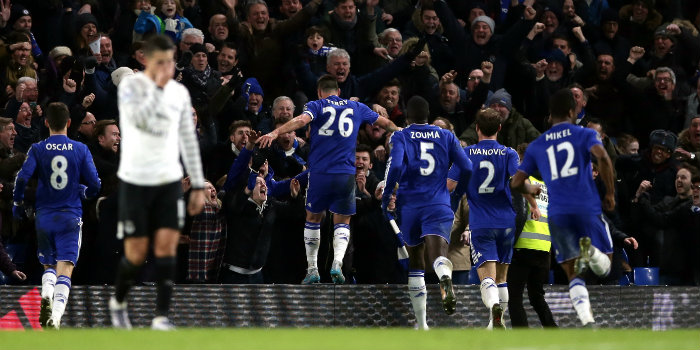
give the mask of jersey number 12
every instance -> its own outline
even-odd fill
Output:
[[[566,159],[563,166],[559,172],[557,162],[555,154],[554,145],[549,146],[546,150],[548,156],[551,174],[551,180],[555,180],[559,178],[559,177],[563,178],[575,175],[578,173],[578,167],[572,167],[573,162],[575,153],[573,145],[568,141],[556,145],[556,152],[565,151],[566,153]]]

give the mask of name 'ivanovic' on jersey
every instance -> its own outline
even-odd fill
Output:
[[[409,136],[413,139],[417,139],[434,138],[440,139],[440,135],[438,131],[411,131]]]

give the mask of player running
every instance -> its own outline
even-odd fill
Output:
[[[576,117],[575,108],[576,104],[570,89],[561,89],[550,98],[550,116],[553,126],[529,145],[524,156],[523,161],[511,183],[511,187],[525,193],[538,194],[538,187],[526,184],[525,179],[538,169],[547,187],[549,196],[548,219],[551,236],[556,252],[556,258],[568,276],[570,297],[579,318],[584,326],[592,326],[595,322],[591,309],[588,292],[583,279],[578,276],[589,269],[598,276],[606,276],[610,270],[612,250],[612,243],[608,227],[603,219],[600,198],[592,176],[591,155],[598,161],[600,175],[606,187],[605,197],[603,203],[605,210],[612,210],[615,206],[612,164],[597,132],[572,124]]]
[[[490,312],[488,328],[504,328],[503,315],[508,302],[507,272],[512,256],[515,227],[515,212],[513,208],[509,184],[510,177],[516,173],[519,160],[517,152],[511,148],[502,145],[496,141],[498,132],[501,128],[501,120],[498,111],[488,108],[479,111],[476,116],[476,129],[479,142],[464,148],[465,152],[475,166],[466,188],[469,205],[469,223],[471,230],[472,261],[476,267],[481,283],[480,289],[483,302]],[[448,188],[453,188],[462,178],[457,169],[453,168],[449,173]],[[463,193],[457,193],[460,197]]]
[[[340,93],[336,78],[325,74],[319,79],[317,88],[318,100],[308,102],[300,115],[257,140],[261,147],[268,147],[279,135],[301,128],[310,123],[311,127],[310,133],[309,176],[306,203],[306,220],[304,235],[308,267],[307,274],[302,283],[307,284],[318,283],[320,279],[317,264],[317,257],[320,240],[320,224],[326,210],[333,212],[334,231],[333,241],[334,257],[330,273],[333,283],[343,284],[345,279],[342,273],[342,262],[349,240],[350,231],[349,226],[351,215],[355,214],[355,152],[358,129],[362,123],[375,124],[390,132],[397,130],[393,122],[379,115],[363,104],[338,97]]]
[[[38,185],[36,193],[36,226],[39,262],[45,267],[42,278],[40,320],[41,326],[59,329],[70,291],[72,273],[78,259],[82,236],[82,208],[81,199],[92,198],[99,194],[100,182],[91,154],[86,146],[67,137],[67,129],[70,125],[70,112],[64,103],[56,102],[48,105],[46,123],[50,131],[50,136],[45,140],[32,145],[25,161],[17,176],[13,197],[14,202],[13,213],[17,219],[26,218],[26,212],[23,206],[24,192],[28,181],[36,172],[38,179]],[[87,186],[81,184],[81,179]]]
[[[453,314],[456,308],[456,301],[452,285],[452,262],[446,258],[451,228],[454,216],[450,206],[450,198],[446,186],[448,170],[453,163],[465,173],[471,172],[471,163],[462,150],[456,137],[449,131],[428,124],[429,107],[427,101],[419,96],[414,96],[407,103],[407,121],[412,124],[404,129],[393,134],[391,138],[391,151],[387,166],[386,183],[382,198],[382,209],[390,220],[393,216],[388,210],[395,185],[399,184],[396,194],[396,212],[402,234],[409,249],[409,270],[408,291],[416,319],[418,329],[428,329],[426,318],[426,306],[427,296],[424,278],[426,253],[440,281],[440,285],[443,308],[448,315]]]

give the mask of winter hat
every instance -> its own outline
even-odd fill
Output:
[[[95,25],[97,28],[98,24],[96,17],[90,13],[83,13],[78,16],[76,20],[76,29],[79,33],[80,31],[84,25],[91,23]]]
[[[7,26],[8,28],[12,28],[15,22],[20,18],[24,16],[31,16],[31,14],[29,10],[28,10],[23,6],[19,4],[12,4],[10,17],[8,21]]]
[[[193,56],[194,55],[201,52],[202,52],[206,54],[207,53],[206,46],[198,43],[196,44],[191,45],[189,49]]]
[[[56,57],[65,56],[72,56],[72,52],[71,49],[65,46],[56,46],[49,52],[49,56],[51,59],[55,59]]]
[[[111,78],[114,85],[118,87],[119,83],[126,77],[134,74],[133,70],[131,68],[127,67],[119,67],[111,73]]]
[[[602,12],[601,19],[600,23],[611,22],[618,22],[619,24],[619,18],[618,11],[615,10],[611,8],[607,8]]]
[[[649,140],[651,146],[656,145],[661,146],[667,148],[671,152],[676,149],[677,140],[677,136],[672,132],[660,129],[651,132]]]
[[[559,49],[552,49],[546,56],[546,60],[549,62],[560,62],[565,69],[569,64],[568,60],[565,54]]]
[[[479,16],[473,20],[472,25],[471,23],[472,29],[476,24],[478,22],[483,22],[487,24],[490,28],[491,29],[491,33],[494,34],[495,32],[495,24],[494,20],[487,16]]]
[[[262,88],[256,78],[248,78],[244,83],[242,87],[243,98],[244,97],[246,101],[246,105],[248,105],[250,96],[251,93],[255,93],[264,96]],[[260,104],[258,111],[262,110],[262,104]]]
[[[493,95],[488,99],[487,106],[497,103],[502,105],[506,107],[509,111],[512,111],[512,103],[511,96],[506,90],[502,88],[493,93]]]

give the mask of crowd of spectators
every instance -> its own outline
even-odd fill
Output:
[[[305,275],[305,253],[303,244],[305,172],[311,135],[304,129],[282,135],[269,150],[257,150],[253,141],[301,112],[305,102],[316,99],[316,80],[325,73],[337,78],[343,98],[358,100],[405,127],[404,102],[416,94],[431,102],[431,122],[453,131],[465,145],[477,142],[473,116],[483,105],[496,109],[503,120],[497,141],[512,148],[522,147],[548,128],[548,99],[557,89],[569,87],[577,100],[578,125],[596,129],[616,166],[618,208],[605,214],[615,229],[616,268],[608,283],[634,267],[659,266],[663,284],[700,285],[700,29],[700,2],[691,0],[268,0],[0,0],[0,107],[0,184],[1,242],[12,254],[13,260],[0,248],[0,270],[15,284],[19,269],[27,273],[27,284],[40,282],[33,220],[14,220],[11,211],[14,178],[32,144],[48,136],[42,111],[49,102],[61,101],[71,108],[70,137],[88,144],[103,184],[99,200],[84,202],[83,242],[74,284],[111,284],[122,249],[116,218],[120,135],[116,88],[124,77],[144,69],[143,39],[156,34],[168,34],[177,44],[175,78],[190,90],[209,196],[203,213],[187,219],[179,251],[179,283],[299,283]],[[397,238],[383,218],[378,201],[389,149],[388,136],[382,128],[363,125],[356,150],[357,213],[351,221],[351,242],[342,268],[350,283],[404,283],[407,277],[396,257]],[[330,219],[322,227],[320,268],[324,282],[332,256]],[[469,225],[462,219],[452,235],[451,256],[469,259],[463,232]],[[468,212],[464,199],[454,198],[455,208]],[[624,245],[628,235],[637,239],[639,248]],[[469,261],[458,261],[459,271],[469,270]],[[153,281],[152,273],[145,269],[141,280]],[[188,178],[183,179],[183,191],[189,190]]]

